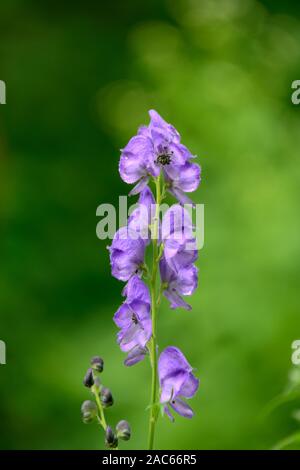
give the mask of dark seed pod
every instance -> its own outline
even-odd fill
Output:
[[[105,387],[102,387],[100,393],[100,397],[101,403],[105,409],[106,408],[112,406],[114,402],[113,399],[112,394],[109,388]]]
[[[103,359],[98,356],[95,356],[91,359],[91,363],[92,369],[99,373],[101,373],[102,372],[104,367],[104,363]]]
[[[105,437],[105,444],[107,448],[115,449],[118,445],[118,441],[117,437],[114,432],[110,426],[108,426],[106,430]]]
[[[81,409],[82,419],[84,423],[88,423],[93,422],[97,415],[97,407],[95,403],[89,400],[85,400],[87,401],[84,401],[81,407]]]
[[[130,426],[128,422],[124,420],[121,420],[117,425],[116,427],[117,437],[125,441],[127,441],[130,439],[131,435],[131,430]]]
[[[92,387],[94,383],[93,372],[91,368],[90,367],[87,371],[83,381],[83,383],[86,387],[90,388]]]

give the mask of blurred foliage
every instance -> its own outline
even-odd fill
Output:
[[[174,344],[182,349],[202,380],[200,390],[192,404],[197,416],[191,421],[178,418],[173,426],[165,418],[158,423],[157,448],[212,449],[269,448],[300,429],[287,408],[297,409],[296,403],[280,406],[260,420],[264,407],[283,390],[290,365],[291,343],[300,337],[299,297],[300,266],[299,223],[300,176],[299,151],[300,108],[291,104],[291,81],[299,79],[300,43],[299,3],[244,0],[177,0],[142,2],[72,2],[72,6],[56,1],[1,0],[0,11],[0,78],[7,83],[7,105],[0,108],[0,222],[1,226],[0,279],[0,338],[7,343],[7,366],[0,366],[0,397],[1,449],[69,449],[102,448],[101,433],[93,426],[83,426],[80,417],[80,404],[87,396],[81,381],[91,355],[99,354],[105,358],[105,373],[116,400],[109,412],[113,426],[121,418],[129,419],[134,433],[127,449],[145,447],[151,374],[147,362],[126,370],[122,363],[124,358],[115,341],[116,330],[111,318],[120,303],[122,285],[111,277],[106,244],[95,237],[96,207],[104,201],[118,205],[118,196],[129,191],[118,175],[119,151],[140,124],[148,122],[147,109],[155,108],[181,131],[183,142],[198,156],[203,170],[203,182],[194,199],[205,204],[205,248],[199,253],[200,285],[192,300],[193,312],[170,311],[165,301],[159,317],[159,347]]]

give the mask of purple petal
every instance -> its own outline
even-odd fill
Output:
[[[146,244],[150,243],[150,232],[149,227],[152,222],[155,212],[155,201],[152,193],[150,189],[146,186],[140,194],[138,206],[131,214],[128,220],[128,227],[138,233],[145,242]]]
[[[186,205],[188,204],[193,206],[194,207],[195,207],[195,203],[180,189],[176,187],[170,187],[168,190],[170,194],[172,194],[178,201],[181,205]]]
[[[122,295],[127,297],[126,302],[130,303],[134,300],[140,300],[146,303],[150,304],[150,295],[148,287],[137,275],[135,275],[131,277],[131,278],[128,282],[123,290]]]
[[[134,231],[127,228],[127,227],[123,227],[117,231],[114,237],[112,244],[109,248],[112,271],[113,276],[123,281],[127,281],[140,267],[143,262],[145,249],[145,245],[142,239]]]
[[[114,316],[113,319],[116,325],[120,328],[125,329],[129,328],[132,322],[132,312],[128,304],[125,303],[121,305],[121,306],[117,311]]]
[[[197,391],[199,387],[199,379],[198,379],[191,373],[190,373],[181,388],[179,394],[182,396],[186,398],[192,398],[195,394]]]
[[[170,307],[173,309],[179,308],[183,308],[186,310],[191,310],[191,306],[181,298],[179,294],[176,291],[167,289],[169,290],[167,290],[164,291],[164,295],[170,302]]]
[[[195,191],[198,187],[200,182],[200,177],[201,169],[199,165],[194,163],[187,162],[184,166],[180,168],[178,178],[175,186],[185,192],[191,192]]]
[[[178,398],[176,399],[171,401],[170,404],[173,409],[180,415],[186,418],[191,419],[194,415],[194,413],[191,407],[188,405],[182,400]]]
[[[127,281],[131,276],[138,269],[138,265],[135,261],[131,261],[127,254],[123,252],[115,250],[110,257],[111,261],[112,275],[117,279],[123,281]]]
[[[131,366],[139,362],[144,359],[144,358],[147,353],[148,352],[146,348],[142,348],[138,346],[136,346],[130,351],[129,352],[126,359],[125,358],[124,364],[127,366]]]
[[[186,381],[188,376],[192,369],[184,356],[178,348],[170,346],[165,349],[160,355],[158,363],[158,368],[161,391],[161,396],[160,401],[164,403],[176,398],[181,388]]]
[[[160,380],[163,380],[171,374],[176,373],[180,370],[187,371],[188,373],[192,372],[192,368],[183,354],[178,348],[173,346],[168,346],[170,347],[165,348],[160,355],[158,363],[159,374]]]
[[[186,245],[181,245],[178,251],[175,255],[171,256],[166,255],[170,253],[167,250],[165,253],[166,261],[170,266],[172,270],[178,271],[182,268],[186,267],[190,265],[196,261],[198,256],[198,251],[196,250],[190,249],[188,244],[184,244]],[[191,243],[191,248],[193,247],[193,243]]]
[[[187,210],[178,204],[174,204],[176,205],[172,205],[164,215],[162,223],[162,236],[163,240],[170,239],[171,237],[177,240],[182,240],[183,236],[187,237],[191,237],[193,232],[193,226],[190,214]]]
[[[143,331],[140,326],[139,324],[136,324],[132,322],[129,328],[120,330],[117,336],[118,342],[122,351],[127,352],[134,348],[136,346],[141,344],[139,343],[144,343],[144,337]]]
[[[155,110],[150,110],[149,113],[151,120],[150,124],[149,126],[150,130],[154,128],[159,128],[165,132],[166,136],[169,141],[179,142],[180,140],[180,136],[178,132],[172,125],[167,123]]]
[[[159,268],[160,266],[160,274],[162,282],[168,284],[173,281],[176,280],[176,273],[172,270],[170,266],[167,262],[165,258],[165,256],[164,254],[160,260]]]
[[[177,275],[176,286],[178,292],[182,295],[190,295],[194,292],[197,287],[198,281],[198,270],[195,265],[190,265],[192,266],[185,267],[179,270]]]
[[[129,303],[131,309],[134,313],[136,316],[138,320],[142,325],[144,327],[143,323],[149,320],[151,320],[150,311],[150,304],[139,300],[133,299],[135,300],[132,300],[130,304]]]
[[[151,337],[152,333],[152,325],[150,311],[150,305],[138,300],[134,300],[129,304],[125,303],[118,311],[115,316],[114,320],[117,325],[123,329],[118,334],[118,341],[122,350],[126,352],[136,345],[143,347],[145,346]]]
[[[134,183],[146,175],[146,168],[149,149],[149,145],[151,144],[150,140],[142,135],[139,135],[132,138],[127,145],[123,150],[121,154],[119,165],[119,172],[121,177],[125,182],[130,184]]]
[[[169,409],[168,405],[165,405],[163,409],[165,414],[166,414],[171,421],[172,422],[174,422],[174,418]]]
[[[186,380],[188,373],[181,369],[179,369],[168,375],[160,382],[161,389],[161,393],[160,402],[163,403],[167,403],[176,398],[180,391],[183,385]]]
[[[135,195],[141,192],[147,185],[149,181],[149,176],[143,176],[134,188],[129,192],[129,196]]]
[[[155,205],[155,199],[151,190],[149,187],[146,187],[141,193],[139,199],[139,204],[141,204],[145,206],[148,210],[150,215],[152,211],[153,213],[153,207],[151,206]]]

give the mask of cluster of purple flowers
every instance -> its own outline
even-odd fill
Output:
[[[119,171],[122,179],[129,184],[137,183],[129,194],[140,194],[137,208],[131,213],[126,227],[120,228],[116,233],[109,249],[112,275],[118,279],[127,283],[122,293],[125,300],[114,316],[114,321],[120,330],[117,337],[121,350],[127,353],[125,365],[130,366],[142,360],[148,352],[148,344],[152,336],[151,301],[148,287],[142,279],[147,269],[145,265],[145,252],[151,237],[151,230],[157,213],[155,199],[147,183],[161,175],[165,189],[175,196],[179,203],[172,205],[163,216],[162,221],[157,220],[158,234],[158,244],[160,248],[159,266],[161,281],[161,289],[173,309],[180,307],[189,310],[191,306],[184,301],[183,296],[190,296],[197,287],[198,273],[195,264],[198,253],[194,236],[191,216],[183,204],[192,203],[186,194],[196,190],[200,182],[200,166],[193,162],[194,157],[180,141],[180,136],[174,127],[164,121],[155,110],[149,112],[151,120],[149,125],[140,128],[137,135],[133,137],[122,151],[119,166]],[[183,416],[190,418],[193,414],[192,410],[181,398],[190,398],[196,393],[199,383],[192,373],[192,369],[182,353],[176,347],[168,347],[161,353],[158,364],[158,368],[161,391],[161,402],[167,415],[172,418],[169,407]]]

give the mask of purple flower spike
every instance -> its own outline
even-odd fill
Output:
[[[174,420],[169,407],[182,416],[188,418],[192,418],[194,414],[192,409],[190,407],[183,399],[184,397],[188,399],[193,397],[197,391],[199,386],[199,380],[192,374],[193,370],[183,354],[178,348],[170,346],[165,349],[160,355],[158,363],[158,368],[161,392],[160,402],[164,405],[164,411],[172,421]]]
[[[191,306],[183,300],[181,296],[190,296],[194,291],[197,287],[198,281],[198,269],[193,265],[188,266],[182,268],[177,271],[172,270],[164,258],[161,258],[160,263],[160,269],[161,279],[163,283],[164,287],[164,295],[170,302],[170,308],[175,309],[181,307],[187,310],[191,310]]]
[[[144,260],[145,246],[144,242],[137,233],[125,227],[123,227],[117,231],[112,242],[112,245],[108,248],[110,252],[110,258],[112,273],[113,276],[119,280],[126,281],[135,273],[139,271]]]
[[[121,350],[128,353],[127,359],[125,361],[125,365],[130,366],[142,360],[148,351],[146,345],[152,334],[152,324],[150,312],[150,297],[148,288],[138,276],[133,276],[129,281],[123,291],[123,295],[127,297],[125,301],[114,315],[114,322],[120,329],[117,337]]]
[[[138,207],[133,211],[128,220],[128,227],[138,233],[147,246],[150,242],[150,232],[149,228],[152,221],[154,217],[155,211],[155,200],[152,192],[148,186],[141,191],[138,203]]]

